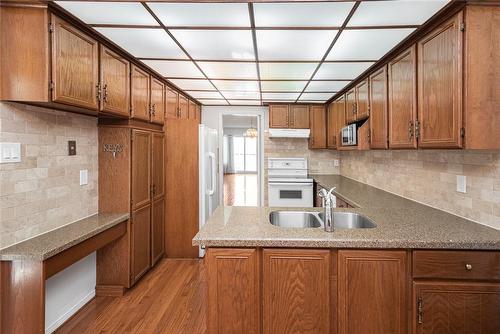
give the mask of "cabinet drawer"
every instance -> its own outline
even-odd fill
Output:
[[[500,280],[500,252],[491,251],[413,251],[413,278],[435,278],[458,279],[467,279]]]

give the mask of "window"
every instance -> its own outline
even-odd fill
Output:
[[[246,137],[238,136],[234,136],[233,139],[234,151],[233,149],[234,167],[235,172],[244,172],[253,173],[257,172],[257,138]]]

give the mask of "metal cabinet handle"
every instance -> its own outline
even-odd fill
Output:
[[[108,101],[108,93],[107,88],[108,88],[107,84],[104,84],[103,89],[103,101],[107,103]]]
[[[101,85],[99,82],[96,86],[96,97],[97,101],[99,101],[100,103],[101,99]]]
[[[467,271],[471,271],[472,269],[472,265],[467,263],[465,266],[465,268]]]
[[[413,137],[414,133],[413,129],[414,127],[413,128],[413,123],[410,119],[409,123],[408,132],[409,139],[410,141]]]

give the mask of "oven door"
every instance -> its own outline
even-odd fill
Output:
[[[269,206],[274,207],[313,207],[313,183],[285,182],[269,182],[268,187],[268,198]]]

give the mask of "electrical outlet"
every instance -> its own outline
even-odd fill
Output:
[[[335,167],[339,167],[340,162],[339,161],[338,159],[334,159],[333,162],[333,166]]]
[[[462,175],[457,175],[457,185],[456,190],[457,192],[466,193],[466,176]]]
[[[19,143],[13,143],[3,142],[5,143],[0,143],[0,163],[12,163],[21,162],[21,144]]]
[[[80,170],[80,185],[87,185],[88,183],[88,170]]]
[[[73,156],[76,155],[76,142],[75,140],[72,140],[68,141],[68,154],[69,156]]]

